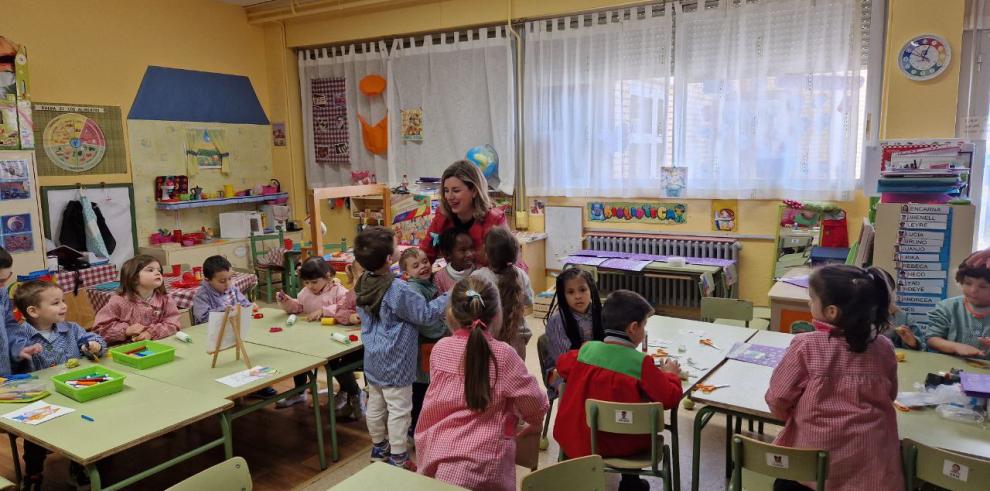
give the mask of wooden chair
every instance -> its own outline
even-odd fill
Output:
[[[905,438],[901,443],[907,489],[915,489],[922,482],[952,491],[969,491],[986,490],[990,481],[990,460],[983,460],[928,446]]]
[[[603,459],[598,455],[591,455],[558,463],[529,474],[522,479],[521,491],[541,491],[555,489],[565,489],[569,491],[602,491],[606,490]]]
[[[259,264],[258,259],[267,254],[270,248],[282,248],[284,243],[284,237],[281,228],[277,234],[259,235],[250,237],[251,253],[252,264],[259,281],[259,287],[264,277],[265,285],[266,301],[272,304],[274,296],[274,291],[272,286],[274,277],[277,273],[280,277],[273,282],[282,284],[284,280],[285,264]]]
[[[184,480],[169,488],[168,491],[194,491],[208,489],[212,491],[251,491],[253,486],[247,462],[241,457],[233,457],[233,458],[202,471]]]
[[[665,444],[662,432],[664,428],[664,409],[662,403],[617,403],[588,399],[586,405],[587,424],[591,430],[591,454],[598,454],[598,432],[635,435],[649,435],[651,439],[651,450],[647,453],[632,456],[604,459],[605,471],[626,474],[651,475],[663,478],[664,491],[670,491],[672,487],[671,458],[669,445]]]
[[[719,319],[725,319],[743,321],[747,328],[753,319],[754,309],[752,302],[740,299],[713,297],[702,297],[700,308],[701,312],[700,316],[703,321],[714,322]]]
[[[731,491],[742,491],[747,488],[760,490],[773,489],[773,479],[783,479],[797,481],[815,481],[817,491],[824,491],[827,476],[828,464],[827,452],[823,450],[789,448],[775,445],[739,435],[734,435],[732,443],[733,470],[730,486]],[[748,470],[746,477],[750,485],[743,487],[743,469]]]

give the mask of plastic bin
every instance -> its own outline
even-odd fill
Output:
[[[85,402],[122,391],[124,384],[125,375],[99,365],[92,365],[51,377],[57,392],[80,402]],[[100,375],[108,377],[110,380],[86,387],[79,388],[71,386],[66,382]]]
[[[114,362],[134,368],[142,370],[167,363],[173,361],[175,356],[175,348],[171,346],[160,343],[154,341],[146,340],[123,345],[110,349],[110,353]],[[138,350],[151,353],[143,356],[127,353]]]

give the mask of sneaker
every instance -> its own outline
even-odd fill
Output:
[[[276,402],[275,407],[281,409],[290,407],[297,404],[304,403],[307,401],[306,394],[301,392],[300,394],[286,398]]]
[[[69,462],[69,482],[77,489],[85,489],[89,487],[91,483],[88,474],[83,466],[74,462]]]
[[[371,453],[371,462],[382,461],[390,457],[390,446],[387,440],[380,443],[374,444]]]
[[[409,457],[408,452],[404,452],[399,454],[391,454],[384,462],[390,465],[402,468],[416,473],[417,468],[416,464]]]
[[[645,480],[640,478],[636,475],[626,474],[622,474],[619,485],[619,491],[650,491],[650,484]]]
[[[268,387],[260,390],[250,394],[250,397],[260,398],[264,399],[265,398],[275,397],[278,393],[273,387]]]
[[[355,420],[360,419],[364,416],[366,404],[366,392],[362,392],[358,395],[350,395],[347,399],[347,404],[350,408],[351,417]]]
[[[410,449],[415,449],[415,445],[414,430],[411,426],[409,430],[407,433],[407,444]]]

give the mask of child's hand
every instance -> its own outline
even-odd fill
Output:
[[[356,312],[355,314],[351,314],[348,320],[351,325],[358,325],[361,323],[360,318]]]
[[[132,341],[135,342],[149,340],[152,338],[151,334],[149,331],[145,330],[136,336],[132,337]]]
[[[41,343],[36,343],[22,349],[19,355],[20,359],[25,361],[29,361],[32,359],[33,355],[41,353],[43,349]]]
[[[280,291],[276,292],[276,298],[278,302],[285,302],[288,298],[288,297],[283,291]]]
[[[517,433],[517,437],[521,437],[529,435],[538,434],[542,433],[542,421],[535,424],[528,424]]]
[[[978,337],[977,339],[981,346],[990,348],[990,337]]]
[[[681,370],[678,362],[672,358],[668,357],[662,366],[660,370],[680,376]]]
[[[550,373],[547,378],[547,384],[551,386],[556,384],[560,377],[556,369],[553,369]]]
[[[913,349],[917,349],[918,345],[918,341],[913,333],[910,328],[905,325],[902,325],[895,328],[895,332],[900,338],[905,345]]]
[[[956,347],[956,355],[964,357],[985,357],[985,352],[980,350],[977,348],[972,346],[960,344],[960,345]]]
[[[98,342],[94,341],[89,341],[86,346],[88,352],[95,355],[99,355],[101,351],[102,347]]]
[[[147,328],[143,325],[138,323],[134,323],[130,325],[125,329],[125,334],[129,337],[134,337],[142,333]]]
[[[322,311],[318,310],[315,311],[310,313],[306,315],[307,322],[308,321],[312,322],[316,321],[319,321],[322,316]]]

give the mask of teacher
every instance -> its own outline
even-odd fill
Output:
[[[429,227],[427,236],[420,246],[432,263],[437,259],[438,244],[437,240],[444,231],[453,228],[465,230],[471,238],[475,249],[474,262],[476,267],[483,267],[489,265],[483,249],[484,238],[488,231],[496,227],[508,228],[503,210],[492,207],[492,202],[488,194],[488,183],[478,166],[466,160],[461,160],[453,163],[443,172],[441,181],[442,189],[440,206]]]

